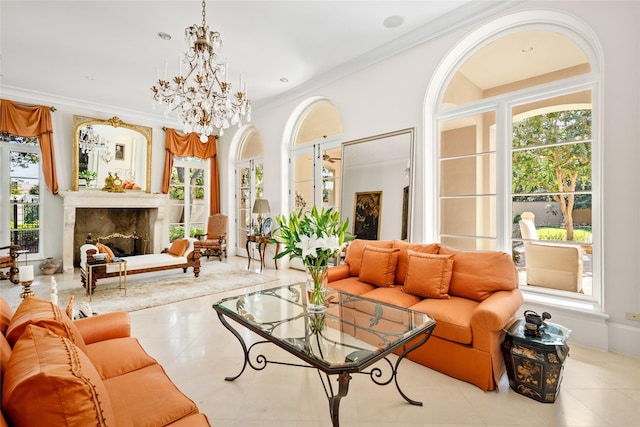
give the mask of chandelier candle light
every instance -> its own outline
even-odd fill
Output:
[[[285,249],[276,255],[274,259],[279,259],[288,254],[293,258],[301,258],[307,270],[308,275],[307,290],[309,297],[307,308],[309,312],[322,312],[326,310],[325,299],[327,276],[327,267],[329,259],[335,258],[354,237],[346,232],[349,221],[340,222],[340,213],[331,209],[326,210],[323,208],[319,211],[314,205],[312,210],[303,214],[302,210],[291,213],[288,219],[284,215],[275,217],[279,227],[274,232],[271,242],[284,244]]]
[[[203,143],[208,141],[208,137],[214,133],[214,129],[218,129],[219,135],[223,135],[225,129],[234,124],[241,125],[241,118],[246,116],[247,121],[250,121],[251,104],[247,97],[246,82],[243,86],[241,73],[238,91],[234,92],[230,83],[227,82],[227,64],[218,61],[218,56],[222,43],[220,33],[211,31],[206,23],[205,1],[202,0],[202,26],[195,25],[185,28],[185,36],[189,49],[179,60],[179,74],[170,81],[166,78],[166,63],[164,79],[158,78],[157,84],[151,88],[154,100],[161,104],[168,104],[167,113],[177,110],[184,133],[197,132]],[[183,64],[187,66],[186,75],[183,77]]]

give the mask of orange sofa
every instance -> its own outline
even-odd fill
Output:
[[[356,239],[349,245],[344,264],[328,268],[329,287],[389,304],[400,306],[429,314],[437,321],[436,326],[428,341],[407,355],[409,359],[448,375],[473,384],[484,390],[494,390],[499,379],[506,369],[500,348],[504,337],[503,328],[522,305],[523,299],[518,287],[517,272],[510,255],[495,251],[455,251],[436,244],[413,244],[398,240],[369,241]]]
[[[147,354],[135,338],[130,337],[130,324],[128,312],[115,312],[73,321],[56,305],[30,296],[24,300],[14,313],[6,301],[0,297],[0,326],[2,333],[0,340],[1,360],[2,400],[0,426],[156,426],[189,427],[210,426],[206,416],[198,411],[196,404],[179,391],[158,363]]]

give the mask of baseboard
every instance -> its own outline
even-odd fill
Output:
[[[640,357],[640,327],[633,327],[617,323],[608,322],[609,332],[609,350],[616,352]]]

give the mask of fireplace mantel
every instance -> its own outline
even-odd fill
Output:
[[[167,219],[168,194],[151,194],[134,191],[129,191],[122,193],[114,193],[97,190],[83,190],[78,192],[70,191],[62,192],[64,217],[63,232],[63,272],[72,272],[74,268],[73,264],[74,244],[74,233],[76,218],[76,209],[89,208],[142,208],[157,209],[157,217],[153,227],[153,253],[159,253],[162,248],[162,237],[168,228]]]

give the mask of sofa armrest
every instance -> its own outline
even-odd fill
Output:
[[[350,268],[348,264],[343,264],[335,266],[331,266],[327,268],[327,274],[328,282],[331,282],[344,279],[350,277]]]
[[[85,318],[74,321],[74,324],[78,329],[86,344],[89,344],[110,339],[130,337],[130,318],[128,313],[123,311],[118,311]]]
[[[502,329],[515,315],[517,311],[522,305],[524,300],[519,289],[515,289],[510,291],[497,291],[479,304],[474,311],[471,318],[471,325],[473,337],[473,347],[481,350],[490,352],[495,344],[496,337],[503,337]]]

